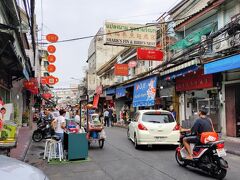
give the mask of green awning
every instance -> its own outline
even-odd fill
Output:
[[[211,25],[207,25],[202,28],[199,29],[193,32],[188,35],[183,39],[179,41],[177,41],[174,45],[170,46],[170,49],[173,50],[178,50],[190,47],[191,46],[199,43],[200,41],[201,43],[201,36],[209,34],[212,30],[214,26],[214,24],[209,24]]]

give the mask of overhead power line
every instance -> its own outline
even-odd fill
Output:
[[[169,21],[156,23],[142,26],[134,28],[132,28],[125,30],[117,31],[109,33],[105,33],[101,34],[92,35],[80,37],[68,39],[63,40],[55,42],[55,43],[59,43],[68,42],[80,40],[92,38],[94,37],[107,35],[120,33],[123,32],[136,30],[144,28],[156,26],[162,24],[167,24],[169,23],[178,21],[183,20],[187,18],[193,16],[191,15],[189,16],[187,16],[182,18],[171,20]],[[44,44],[54,44],[52,43],[41,43]]]

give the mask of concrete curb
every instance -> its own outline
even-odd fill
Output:
[[[23,155],[20,160],[25,162],[26,157],[29,149],[32,142],[32,136],[30,136],[29,139],[29,141],[26,148],[25,153],[24,151]]]
[[[240,156],[240,152],[238,151],[230,150],[226,150],[227,153],[235,155]]]

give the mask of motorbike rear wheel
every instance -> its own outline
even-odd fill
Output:
[[[227,173],[227,170],[223,168],[219,168],[218,171],[213,174],[213,177],[220,180],[224,179]]]
[[[36,142],[40,142],[43,138],[43,134],[39,131],[34,131],[32,136],[32,140]]]
[[[181,156],[180,151],[176,151],[175,153],[175,157],[177,162],[180,166],[185,167],[187,166],[187,163],[183,160]]]

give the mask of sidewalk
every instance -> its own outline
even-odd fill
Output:
[[[227,137],[223,137],[223,138],[225,141],[225,147],[228,153],[240,156],[240,138]]]
[[[17,146],[16,148],[11,150],[10,155],[10,157],[16,158],[17,159],[23,161],[25,157],[31,142],[32,133],[33,129],[31,129],[28,127],[22,127],[19,129],[18,136]]]

